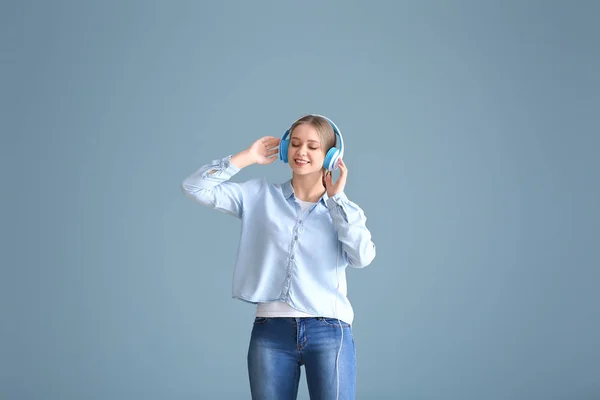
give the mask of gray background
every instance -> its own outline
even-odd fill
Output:
[[[255,307],[230,298],[231,276],[239,230],[239,221],[195,204],[181,194],[181,181],[206,162],[244,149],[262,135],[280,135],[294,119],[310,111],[330,116],[344,133],[349,173],[347,195],[364,208],[379,254],[368,269],[349,271],[349,296],[355,308],[359,399],[600,399],[600,242],[599,136],[600,2],[588,1],[455,1],[292,2],[93,1],[3,1],[0,7],[1,81],[1,151],[0,399],[249,399],[245,357]],[[277,183],[290,177],[289,166],[280,163],[246,168],[234,180],[264,177]],[[308,398],[303,376],[299,398]]]

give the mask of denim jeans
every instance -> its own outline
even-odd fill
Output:
[[[337,319],[319,317],[315,318],[256,317],[252,330],[247,359],[252,400],[293,400],[297,398],[298,389],[302,365],[305,369],[308,389],[311,400],[353,400],[355,395],[356,361],[355,346],[351,326],[342,321],[342,330]]]

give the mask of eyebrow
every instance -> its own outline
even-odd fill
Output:
[[[308,142],[311,142],[320,143],[319,141],[315,140],[308,140]],[[300,139],[296,137],[292,137],[291,140],[300,140]]]

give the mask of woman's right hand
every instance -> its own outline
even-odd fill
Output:
[[[256,141],[247,149],[239,153],[232,157],[232,163],[240,168],[243,168],[254,163],[259,164],[270,164],[278,159],[279,147],[280,139],[272,136],[264,136]]]
[[[248,153],[253,161],[258,164],[270,164],[274,162],[278,157],[279,150],[278,146],[281,139],[274,137],[270,136],[266,136],[259,139],[252,144],[248,149]]]

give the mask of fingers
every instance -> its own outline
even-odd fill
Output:
[[[338,179],[338,183],[342,189],[345,185],[347,180],[347,176],[348,170],[346,165],[341,158],[339,161],[339,166],[340,174]]]
[[[266,160],[265,164],[270,164],[277,160],[279,158],[275,157],[271,156],[272,157],[267,157]]]
[[[276,161],[279,157],[277,156],[278,154],[278,150],[271,150],[265,154],[261,158],[260,164],[270,164]]]
[[[328,170],[325,174],[325,181],[326,187],[327,189],[331,188],[333,184],[332,181],[332,175]]]
[[[271,136],[266,136],[262,138],[261,137],[261,141],[265,147],[270,148],[271,148],[278,145],[280,141],[280,138],[278,138]]]
[[[346,165],[343,160],[344,159],[339,159],[338,163],[338,167],[340,171],[340,174],[346,174],[348,170]]]

